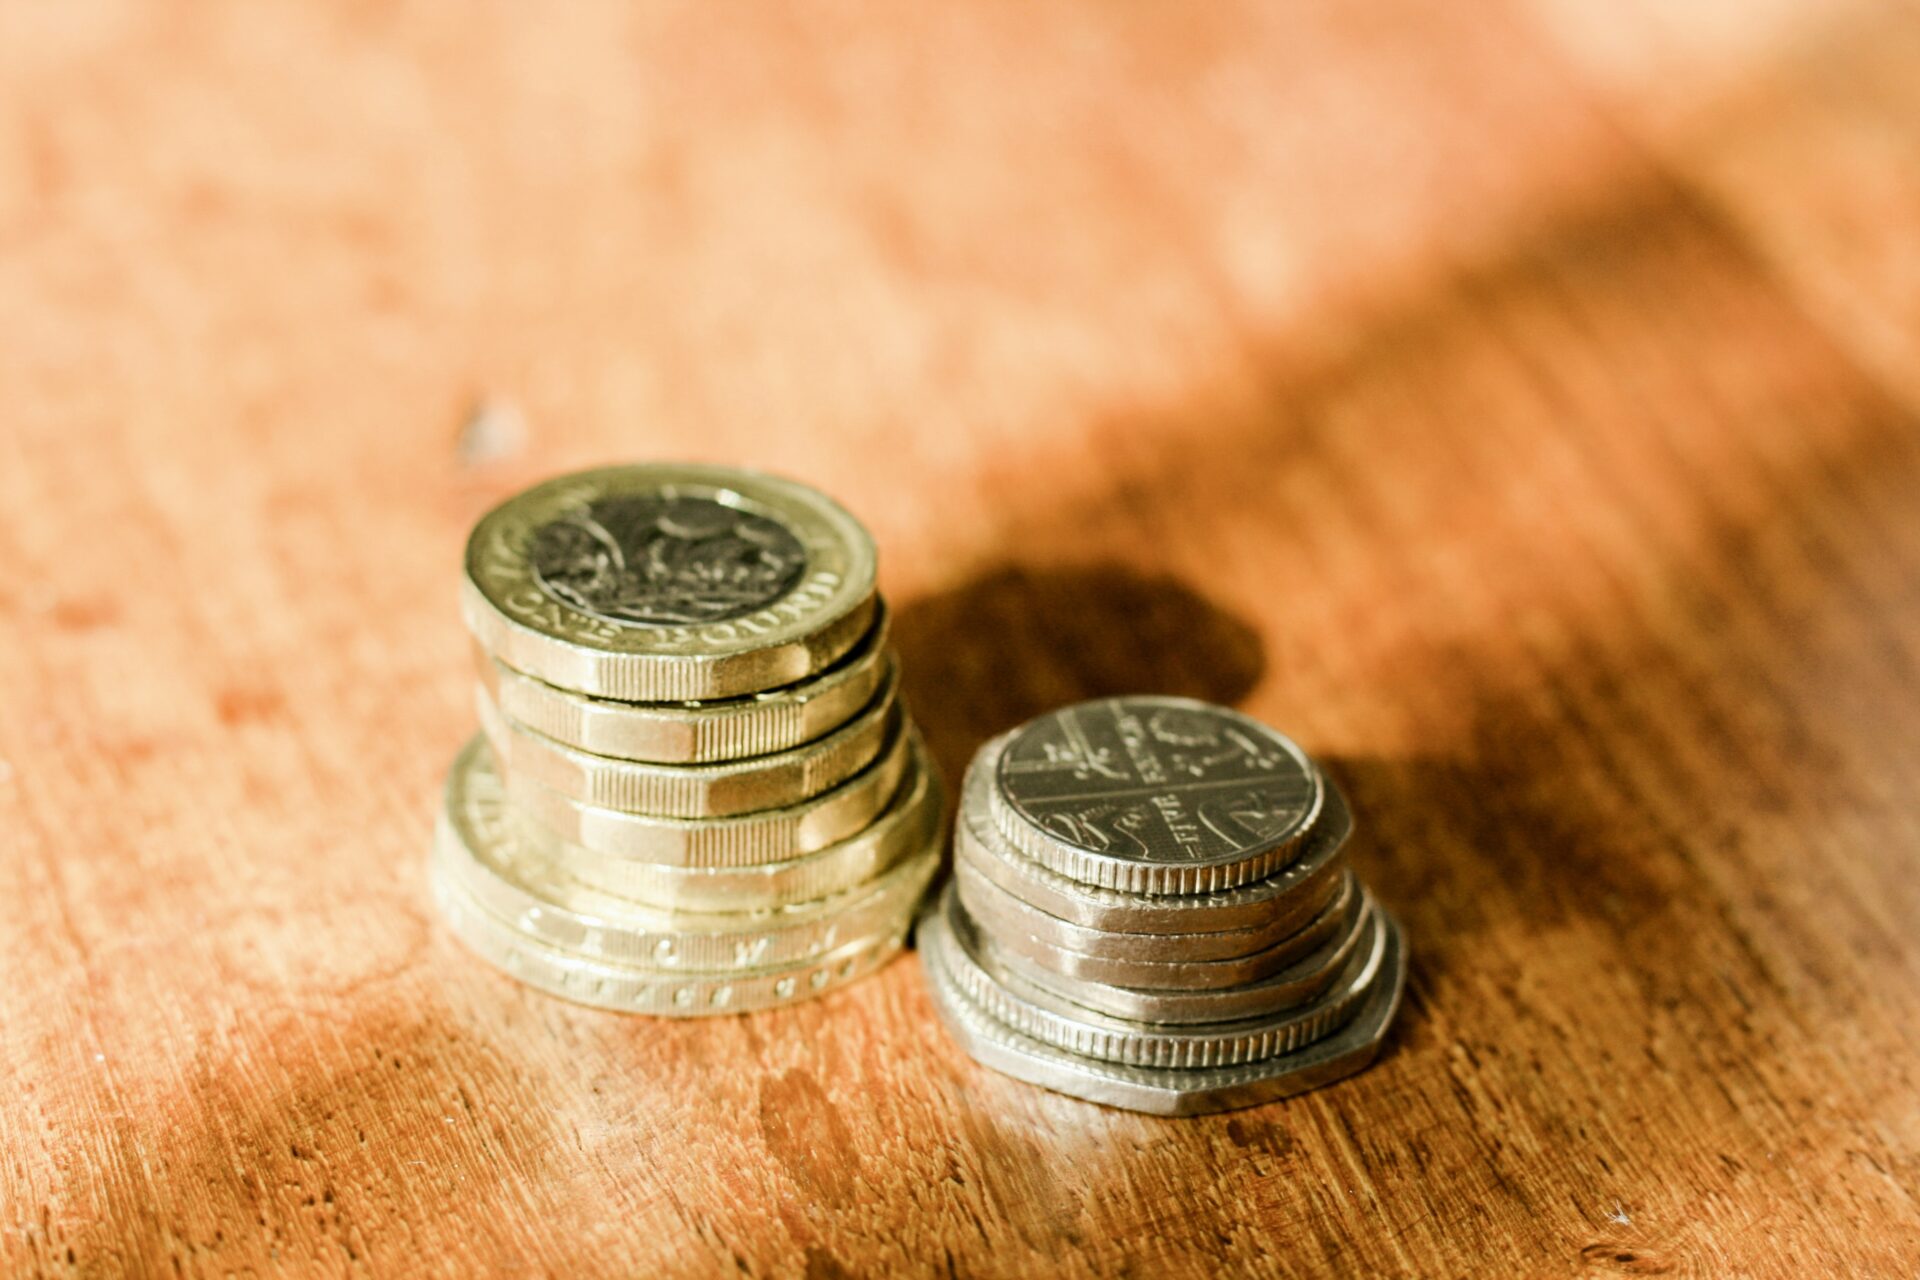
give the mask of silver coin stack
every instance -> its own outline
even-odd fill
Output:
[[[462,612],[474,639],[479,734],[459,754],[449,776],[433,857],[435,897],[457,933],[479,954],[530,984],[590,1005],[674,1016],[738,1013],[795,1002],[870,973],[897,952],[939,858],[942,789],[898,696],[898,674],[869,535],[847,512],[818,492],[779,478],[717,466],[613,467],[559,478],[511,498],[479,521],[467,546]]]
[[[1342,858],[1352,819],[1339,792],[1296,744],[1262,724],[1225,708],[1176,697],[1121,697],[1082,703],[1042,716],[980,748],[963,783],[955,843],[956,876],[919,925],[918,944],[935,1005],[952,1034],[979,1061],[1055,1091],[1128,1109],[1174,1115],[1223,1110],[1297,1093],[1359,1070],[1372,1060],[1398,1007],[1406,968],[1401,930],[1360,885]]]

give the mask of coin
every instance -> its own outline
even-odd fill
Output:
[[[1331,989],[1307,1005],[1266,1016],[1217,1024],[1166,1026],[1129,1021],[1082,1008],[1032,988],[1016,993],[987,971],[957,942],[954,918],[959,899],[949,885],[943,907],[949,926],[922,939],[929,961],[943,967],[954,984],[977,1008],[1018,1032],[1080,1056],[1129,1065],[1190,1069],[1237,1065],[1292,1052],[1338,1028],[1357,1010],[1377,977],[1386,955],[1386,931],[1375,915],[1373,935],[1351,958]]]
[[[730,970],[787,964],[827,952],[847,943],[903,929],[938,863],[938,842],[928,843],[874,879],[827,898],[756,912],[685,912],[646,907],[573,882],[558,864],[520,837],[486,746],[476,740],[461,754],[449,776],[436,846],[437,872],[520,933],[578,959],[642,964],[659,969]]]
[[[1149,990],[1214,990],[1259,981],[1283,970],[1325,943],[1336,933],[1359,897],[1357,883],[1348,871],[1342,874],[1340,891],[1330,903],[1301,930],[1252,955],[1222,959],[1167,962],[1158,960],[1094,956],[1048,943],[1022,932],[1000,932],[993,935],[1000,946],[1066,977]]]
[[[767,756],[694,765],[644,763],[594,755],[549,739],[501,714],[483,688],[475,687],[476,706],[481,725],[508,773],[523,774],[583,803],[658,816],[689,818],[725,817],[794,805],[838,785],[870,763],[896,728],[898,717],[894,680],[890,678],[854,718],[819,740]]]
[[[795,859],[851,837],[875,819],[895,794],[908,764],[910,740],[919,751],[917,735],[904,723],[895,727],[875,762],[843,783],[796,805],[730,818],[689,820],[626,812],[577,802],[532,779],[509,772],[505,779],[511,802],[523,821],[538,823],[560,839],[602,855],[672,866],[717,868],[755,866]]]
[[[1026,904],[986,878],[969,862],[955,866],[955,883],[969,914],[995,935],[1017,934],[1046,945],[1094,958],[1169,963],[1228,960],[1259,953],[1297,932],[1299,922],[1282,916],[1255,926],[1188,934],[1123,933],[1089,928],[1066,921]]]
[[[944,928],[937,910],[923,917],[919,927],[924,968],[936,1012],[960,1046],[976,1060],[1007,1075],[1070,1096],[1136,1111],[1171,1116],[1204,1114],[1273,1101],[1329,1084],[1366,1067],[1376,1056],[1399,1005],[1405,978],[1405,949],[1398,925],[1383,915],[1387,941],[1377,980],[1351,1020],[1327,1037],[1294,1052],[1239,1066],[1193,1070],[1135,1067],[1105,1062],[1061,1050],[1007,1026],[979,1010],[938,963],[927,963],[929,938]]]
[[[662,970],[585,960],[525,936],[487,911],[456,885],[437,875],[432,882],[437,903],[457,936],[483,958],[517,979],[560,997],[598,1007],[667,1016],[709,1016],[746,1013],[793,1003],[845,985],[877,969],[901,949],[904,931],[850,943],[832,952],[777,968],[720,973]]]
[[[1044,996],[1075,1006],[1135,1022],[1166,1024],[1202,1024],[1265,1016],[1308,1003],[1332,985],[1372,926],[1369,918],[1375,909],[1362,893],[1362,901],[1341,926],[1321,947],[1270,977],[1252,983],[1220,989],[1192,991],[1147,990],[1067,978],[1003,948],[973,926],[964,912],[956,913],[949,922],[960,942],[988,973],[1015,995]]]
[[[995,827],[1024,855],[1071,880],[1141,894],[1193,894],[1226,889],[1272,876],[1296,858],[1301,840],[1322,811],[1325,791],[1319,771],[1293,742],[1257,721],[1220,706],[1173,697],[1119,697],[1083,702],[1037,718],[1010,734],[999,757],[989,804]]]
[[[940,782],[922,752],[913,752],[906,777],[886,811],[868,827],[847,839],[795,859],[747,867],[679,867],[604,856],[556,841],[534,823],[521,823],[523,836],[538,843],[551,841],[549,857],[564,863],[571,878],[613,894],[658,907],[703,911],[757,911],[840,893],[881,873],[909,853],[939,843],[943,800]]]
[[[814,741],[846,722],[871,702],[885,680],[891,680],[895,660],[886,646],[888,623],[883,605],[876,599],[876,617],[866,636],[841,660],[819,674],[799,683],[731,699],[701,702],[641,703],[623,702],[565,691],[505,666],[476,646],[476,671],[489,696],[505,716],[550,739],[595,755],[666,764],[695,764],[767,755]]]
[[[1343,863],[1340,854],[1353,825],[1348,808],[1337,789],[1328,784],[1319,818],[1305,836],[1296,860],[1275,875],[1230,889],[1203,894],[1149,896],[1086,885],[1052,872],[1015,850],[989,819],[989,798],[1003,737],[982,747],[964,779],[955,836],[955,858],[1013,896],[1055,917],[1089,928],[1128,933],[1196,933],[1273,924],[1284,931],[1299,927],[1316,914],[1335,890]]]
[[[466,622],[480,646],[507,666],[562,689],[638,703],[729,698],[806,680],[834,663],[870,629],[876,556],[870,536],[845,510],[815,490],[784,479],[735,468],[691,465],[639,465],[604,468],[556,478],[501,503],[477,523],[466,549],[462,604]]]

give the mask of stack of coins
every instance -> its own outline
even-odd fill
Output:
[[[805,486],[757,473],[710,466],[622,466],[561,477],[512,498],[479,521],[467,546],[462,610],[474,640],[481,730],[454,762],[432,859],[436,897],[455,930],[478,953],[531,984],[588,1004],[667,1015],[731,1014],[802,1000],[874,970],[897,951],[940,856],[942,790],[902,705],[870,535],[840,506]]]
[[[977,1059],[1010,1075],[1068,1094],[1139,1111],[1187,1115],[1258,1103],[1324,1084],[1371,1062],[1398,1005],[1406,968],[1401,932],[1343,864],[1351,817],[1338,791],[1292,741],[1233,710],[1173,697],[1121,697],[1078,704],[1038,718],[981,748],[964,779],[955,842],[956,876],[920,925],[919,946],[935,1004],[952,1033]]]

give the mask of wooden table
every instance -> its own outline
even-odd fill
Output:
[[[1920,9],[1832,0],[1515,0],[1508,4],[626,6],[99,2],[0,10],[0,1274],[501,1275],[1911,1275],[1920,1249],[1920,960]],[[473,721],[455,587],[463,534],[486,507],[534,478],[597,461],[678,456],[745,462],[802,476],[841,496],[878,534],[914,706],[951,777],[985,735],[1069,698],[1156,689],[1231,701],[1297,735],[1348,790],[1362,825],[1354,858],[1414,940],[1410,999],[1380,1064],[1302,1099],[1198,1121],[1155,1120],[1059,1098],[979,1069],[943,1038],[913,958],[842,994],[775,1014],[686,1025],[594,1013],[520,988],[466,954],[436,921],[423,876],[436,785]]]

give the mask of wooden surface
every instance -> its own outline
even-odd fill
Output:
[[[0,9],[0,1274],[177,1275],[1912,1275],[1920,1247],[1920,443],[1920,8],[1790,0],[780,6],[139,4],[81,0]],[[423,872],[436,785],[472,722],[454,585],[464,531],[491,502],[541,475],[601,461],[665,455],[743,461],[800,475],[843,497],[877,532],[915,707],[951,775],[983,736],[1066,698],[1165,689],[1232,701],[1296,734],[1351,792],[1360,869],[1411,932],[1411,994],[1385,1058],[1366,1075],[1301,1099],[1198,1122],[1146,1119],[1049,1095],[978,1069],[942,1038],[912,958],[831,999],[771,1015],[685,1026],[585,1011],[519,988],[466,955],[434,920]]]

